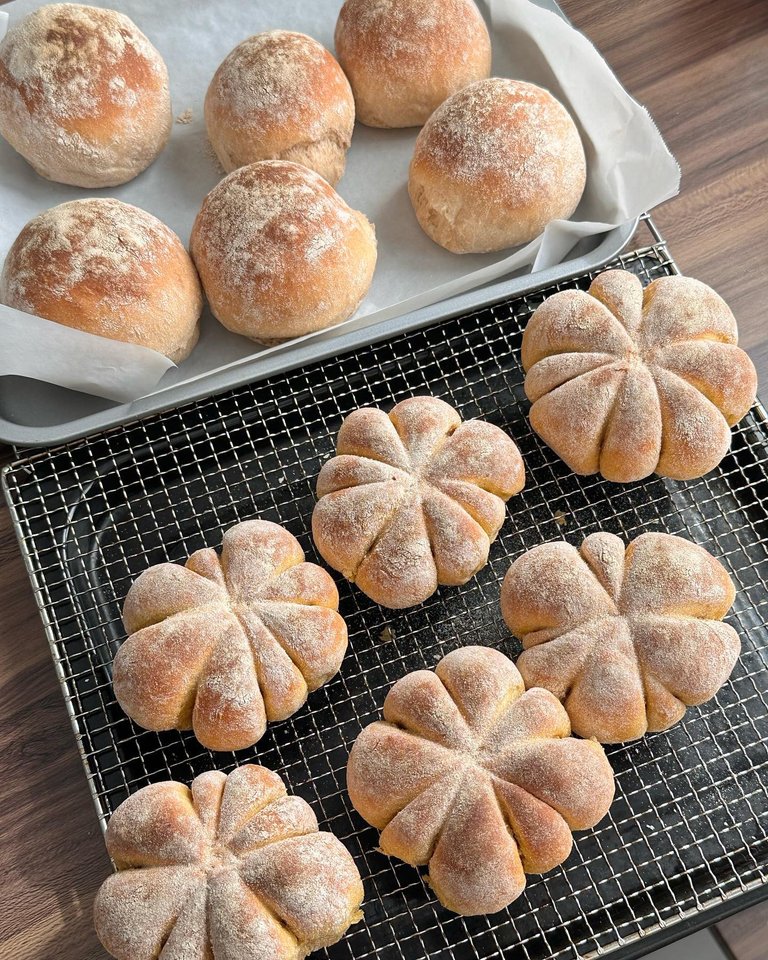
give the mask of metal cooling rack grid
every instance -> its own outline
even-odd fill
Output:
[[[327,953],[331,958],[402,960],[510,957],[532,960],[638,955],[681,932],[768,890],[768,747],[768,556],[768,419],[759,406],[736,429],[732,451],[717,471],[690,484],[652,480],[626,487],[572,475],[529,430],[518,357],[521,332],[530,314],[553,287],[324,363],[22,461],[8,471],[4,482],[102,824],[127,794],[152,781],[172,777],[187,782],[201,770],[257,760],[277,770],[354,853],[366,886],[366,921]],[[575,542],[600,527],[631,538],[647,528],[679,533],[708,546],[729,568],[740,590],[730,618],[743,637],[744,651],[732,679],[713,702],[693,711],[672,731],[608,750],[619,788],[610,814],[596,830],[579,835],[567,864],[532,882],[508,911],[485,918],[462,919],[441,909],[414,870],[376,853],[376,832],[364,826],[346,800],[343,774],[349,747],[361,727],[376,717],[389,685],[410,669],[432,665],[454,646],[477,641],[517,653],[498,612],[499,583],[511,558],[541,541],[565,537]],[[350,648],[340,674],[288,722],[272,726],[255,750],[211,756],[188,734],[139,732],[113,702],[108,664],[123,635],[118,612],[130,582],[147,565],[167,559],[182,560],[201,545],[219,545],[223,529],[254,514],[286,524],[316,560],[308,532],[314,481],[344,415],[361,404],[389,405],[418,391],[435,393],[456,405],[464,417],[483,416],[509,430],[521,448],[529,478],[526,490],[510,502],[508,518],[486,568],[465,588],[442,590],[418,609],[393,614],[378,608],[355,589],[340,583],[341,608],[350,628]],[[649,280],[676,270],[661,242],[615,262]],[[585,288],[589,276],[571,282]]]

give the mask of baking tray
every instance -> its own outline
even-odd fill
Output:
[[[366,889],[365,921],[325,955],[336,960],[465,960],[470,957],[561,960],[602,956],[627,960],[768,895],[768,589],[768,419],[758,404],[735,430],[732,450],[715,472],[687,484],[655,478],[625,486],[573,475],[529,430],[519,359],[521,332],[532,311],[557,285],[458,316],[385,342],[20,461],[6,469],[5,488],[102,827],[119,802],[147,783],[171,777],[187,782],[203,770],[257,760],[276,770],[350,849],[360,869]],[[343,776],[349,748],[362,727],[377,717],[389,686],[407,671],[433,664],[449,650],[466,643],[490,644],[513,656],[519,651],[499,616],[499,585],[510,560],[542,541],[566,538],[575,543],[599,528],[632,538],[644,530],[666,530],[700,542],[723,561],[739,588],[730,619],[743,640],[743,652],[731,678],[714,700],[690,711],[672,731],[607,749],[617,776],[617,796],[609,814],[595,830],[579,834],[569,861],[543,877],[532,877],[524,895],[507,910],[488,917],[465,919],[441,909],[416,870],[377,853],[377,835],[350,807]],[[113,698],[108,665],[123,635],[120,606],[133,578],[151,563],[182,559],[202,545],[218,546],[225,528],[255,515],[285,524],[317,561],[309,534],[315,479],[344,416],[363,403],[388,407],[406,396],[429,392],[449,400],[465,417],[484,416],[509,432],[521,447],[529,478],[523,494],[514,498],[487,567],[464,588],[442,589],[420,607],[396,613],[384,611],[347,583],[340,581],[341,609],[349,625],[350,647],[340,673],[288,721],[272,726],[255,750],[211,755],[190,734],[142,732],[123,715]],[[647,281],[676,270],[661,242],[615,261]],[[566,283],[585,289],[590,274]]]
[[[503,296],[512,296],[602,264],[622,250],[632,235],[637,222],[629,222],[602,235],[583,242],[569,254],[567,261],[545,271],[512,273],[485,289],[477,289],[419,310],[354,331],[332,331],[304,343],[291,345],[277,352],[246,361],[231,369],[208,375],[195,381],[164,388],[139,401],[129,404],[120,404],[39,381],[18,377],[0,377],[0,441],[22,446],[48,446],[64,442],[243,384],[255,382],[296,367],[433,323],[437,319],[451,316],[494,301]],[[566,18],[554,0],[533,0],[537,4]],[[220,329],[206,309],[203,320],[205,329]],[[117,195],[134,203],[136,198],[118,191]],[[196,143],[185,148],[193,153],[200,145]]]
[[[358,330],[328,333],[283,351],[256,357],[231,369],[212,374],[200,380],[175,386],[128,404],[120,404],[46,383],[16,376],[0,376],[0,441],[23,447],[51,446],[77,438],[243,384],[254,383],[312,362],[381,341],[496,301],[500,298],[520,295],[530,290],[603,265],[625,247],[635,231],[638,220],[633,220],[581,246],[589,251],[551,268],[533,273],[524,273]]]

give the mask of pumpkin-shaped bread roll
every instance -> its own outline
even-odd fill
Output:
[[[442,905],[463,915],[491,914],[506,907],[524,891],[526,873],[543,873],[563,862],[572,850],[572,830],[590,829],[606,814],[614,796],[614,776],[603,749],[595,742],[572,738],[567,714],[554,695],[543,689],[525,689],[521,676],[508,657],[491,648],[468,646],[447,654],[433,671],[419,670],[405,676],[390,689],[384,704],[384,720],[365,727],[352,748],[347,769],[348,790],[354,807],[368,823],[381,830],[381,851],[415,866],[428,865],[428,881]]]
[[[245,765],[228,774],[211,770],[198,776],[190,786],[171,781],[152,784],[131,795],[114,813],[107,828],[106,845],[118,871],[104,882],[95,900],[94,917],[97,934],[107,951],[119,960],[160,957],[164,960],[244,960],[258,957],[273,960],[302,960],[312,951],[338,942],[350,925],[361,919],[362,884],[358,870],[344,846],[330,833],[320,831],[313,811],[303,799],[288,795],[281,778],[263,766]]]
[[[288,531],[274,523],[256,520],[240,523],[225,532],[221,555],[209,547],[195,552],[183,566],[167,562],[149,568],[135,581],[126,598],[122,617],[129,636],[116,655],[113,671],[115,696],[127,714],[142,727],[153,730],[192,729],[200,742],[211,750],[238,750],[251,746],[263,736],[267,723],[288,718],[302,706],[309,694],[337,674],[347,645],[347,627],[338,612],[338,593],[331,576],[319,566],[306,562],[300,544]]]
[[[376,602],[390,608],[405,608],[423,602],[441,585],[463,585],[486,564],[490,547],[505,519],[505,502],[524,486],[524,465],[514,441],[497,426],[481,420],[462,421],[456,410],[438,398],[423,396],[400,401],[388,414],[376,408],[362,408],[347,416],[338,434],[337,455],[323,466],[317,482],[318,501],[312,517],[313,538],[322,558]]]
[[[517,663],[526,684],[548,688],[565,704],[575,733],[607,744],[635,739],[648,732],[666,730],[682,718],[688,706],[700,704],[713,697],[730,676],[741,649],[735,629],[722,621],[734,601],[735,589],[724,567],[704,549],[682,538],[661,533],[639,535],[627,548],[618,536],[602,532],[589,535],[578,549],[563,541],[544,544],[525,553],[512,564],[502,585],[501,606],[505,622],[526,648]]]
[[[572,470],[581,475],[600,473],[611,482],[632,482],[654,473],[679,480],[698,478],[716,467],[729,449],[732,427],[747,413],[756,396],[756,372],[747,354],[739,348],[736,321],[726,303],[711,289],[697,280],[680,276],[660,277],[643,289],[640,279],[624,270],[611,270],[598,275],[587,292],[569,288],[546,299],[530,319],[523,337],[522,360],[526,373],[525,390],[531,403],[530,420],[534,430]]]

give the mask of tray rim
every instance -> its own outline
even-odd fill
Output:
[[[574,276],[598,269],[622,252],[630,242],[642,218],[637,217],[607,232],[593,251],[546,269],[512,278],[505,278],[372,325],[333,335],[331,328],[326,336],[300,344],[287,352],[281,351],[241,363],[237,367],[208,375],[190,384],[182,384],[127,404],[117,404],[99,412],[56,425],[39,427],[18,424],[0,415],[0,441],[14,446],[36,448],[64,444],[211,396],[319,361],[342,355],[419,328],[424,328],[504,299],[523,295],[539,288],[566,281]]]
[[[604,955],[614,960],[637,960],[654,950],[677,941],[701,929],[711,926],[731,915],[768,899],[768,884],[755,879],[739,891],[728,894],[703,908],[691,907],[676,919],[656,924],[645,932],[633,934],[615,949],[593,951],[583,956],[584,960]],[[40,615],[60,689],[70,721],[75,741],[96,813],[102,832],[106,831],[107,819],[101,810],[81,738],[78,733],[73,702],[63,695],[70,689],[57,655],[57,645],[51,621],[47,614],[42,598],[42,587],[38,580],[22,527],[22,522],[11,492],[10,477],[30,464],[54,456],[58,448],[54,448],[35,451],[6,465],[0,473],[0,481],[22,557]],[[768,410],[758,397],[750,410],[768,437]],[[120,429],[124,425],[117,425],[114,430],[102,431],[105,435]],[[83,436],[76,445],[86,444],[87,439]],[[658,233],[651,223],[652,233]],[[665,245],[661,239],[659,245]]]

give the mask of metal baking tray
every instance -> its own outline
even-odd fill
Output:
[[[208,375],[195,381],[164,388],[134,403],[120,404],[39,381],[15,376],[0,377],[0,441],[20,446],[51,446],[80,437],[243,384],[256,382],[277,374],[418,328],[506,297],[520,295],[535,287],[560,281],[566,277],[598,267],[624,249],[636,227],[638,221],[631,221],[602,235],[583,241],[568,256],[568,260],[552,268],[534,273],[517,271],[490,285],[358,330],[329,332],[304,343],[290,345],[275,353],[245,361],[231,369]],[[538,5],[567,18],[554,0],[534,0]],[[208,315],[208,323],[216,324]]]
[[[117,805],[140,786],[169,777],[188,782],[201,771],[257,760],[276,770],[353,853],[366,885],[365,920],[325,955],[336,960],[465,960],[470,957],[558,960],[604,956],[629,960],[768,894],[768,418],[758,404],[735,430],[732,450],[715,472],[687,484],[655,478],[625,486],[575,476],[529,430],[519,357],[522,330],[541,299],[564,286],[587,287],[590,274],[570,281],[499,302],[378,344],[17,462],[4,473],[4,485],[102,827]],[[356,815],[346,795],[344,773],[348,752],[361,727],[378,717],[386,691],[405,672],[433,664],[450,649],[468,643],[490,644],[513,656],[519,651],[499,616],[499,585],[511,559],[540,542],[564,537],[575,543],[599,528],[632,538],[644,530],[666,530],[702,543],[724,562],[739,588],[730,619],[743,640],[743,652],[730,680],[713,701],[693,710],[671,731],[607,749],[617,776],[617,796],[609,814],[595,830],[579,834],[567,863],[541,877],[531,877],[525,894],[506,910],[488,917],[461,918],[441,908],[416,870],[377,853],[377,834]],[[340,673],[288,721],[272,726],[256,748],[236,754],[210,754],[189,734],[143,732],[124,716],[113,698],[108,665],[123,636],[120,607],[132,580],[150,563],[182,559],[200,546],[218,546],[226,527],[255,515],[283,523],[317,561],[309,534],[315,480],[344,416],[364,403],[387,407],[407,396],[428,391],[454,404],[464,417],[483,416],[511,433],[523,453],[529,482],[513,501],[488,565],[464,588],[442,589],[419,608],[387,612],[341,581],[341,610],[349,625],[350,647]],[[615,261],[647,281],[676,270],[661,242]]]
[[[587,250],[554,267],[534,273],[524,273],[370,326],[347,332],[329,332],[321,336],[278,352],[256,357],[233,368],[209,375],[202,379],[169,388],[132,403],[120,404],[43,382],[15,376],[0,377],[0,441],[24,447],[51,446],[77,438],[243,384],[253,383],[317,360],[336,356],[346,351],[384,340],[507,297],[520,295],[535,287],[557,282],[568,276],[599,267],[623,250],[637,227],[636,219],[614,229],[600,237],[581,243],[577,249]]]

